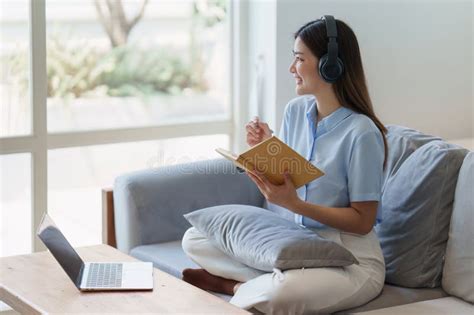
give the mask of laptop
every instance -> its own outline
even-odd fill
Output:
[[[48,214],[45,214],[42,219],[37,231],[38,236],[49,250],[79,290],[84,291],[104,291],[127,290],[153,290],[153,266],[151,262],[84,262],[70,244]]]

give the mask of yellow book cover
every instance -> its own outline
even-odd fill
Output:
[[[295,187],[298,188],[324,175],[324,173],[295,151],[275,136],[272,137],[258,144],[246,151],[238,155],[226,150],[220,148],[216,149],[217,152],[232,162],[238,167],[248,171],[254,171],[255,169],[261,172],[274,184],[280,184],[284,183],[284,171],[287,170]]]

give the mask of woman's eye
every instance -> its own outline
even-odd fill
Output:
[[[304,61],[299,57],[298,56],[294,58],[297,60],[298,61]]]

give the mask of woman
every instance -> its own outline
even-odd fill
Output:
[[[248,173],[268,202],[268,207],[327,238],[339,243],[351,251],[360,263],[346,267],[298,269],[266,273],[253,269],[234,261],[212,246],[202,234],[192,228],[187,231],[183,239],[183,247],[187,254],[204,269],[187,269],[183,271],[183,279],[204,289],[234,295],[230,302],[244,308],[254,307],[262,312],[288,314],[311,312],[329,313],[358,306],[376,297],[382,289],[385,276],[385,267],[380,245],[373,230],[380,198],[383,168],[387,151],[385,135],[386,130],[374,113],[368,92],[357,40],[352,30],[345,23],[327,15],[321,19],[307,23],[295,33],[294,58],[289,70],[296,79],[296,93],[302,96],[293,100],[286,106],[284,118],[279,136],[282,140],[325,172],[324,176],[296,190],[288,176],[283,185],[274,185],[260,174]],[[246,125],[248,145],[253,146],[270,137],[271,132],[267,124],[256,120]]]

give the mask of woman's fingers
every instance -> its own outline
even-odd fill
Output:
[[[246,126],[247,126],[252,129],[256,131],[257,132],[263,132],[263,130],[261,128],[261,124],[265,124],[261,122],[260,121],[258,117],[254,117],[253,120],[249,121]]]
[[[254,176],[256,175],[254,175],[249,172],[247,172],[247,174],[251,179],[257,186],[259,190],[263,193],[264,193],[263,186],[262,188],[262,183],[258,180],[259,179]]]
[[[253,133],[248,132],[247,135],[247,139],[252,139],[252,140],[257,142],[258,143],[262,141],[263,140],[262,136],[258,135],[257,135]]]
[[[265,136],[270,136],[272,135],[272,131],[269,127],[267,123],[260,123],[260,127]]]
[[[247,144],[252,147],[257,144],[261,142],[263,139],[261,134],[255,131],[255,129],[248,124],[246,125],[247,135]]]
[[[255,131],[247,131],[247,136],[250,136],[255,138],[256,139],[260,140],[262,137],[263,136],[259,134],[254,132]]]
[[[251,173],[266,187],[267,187],[272,184],[270,182],[265,175],[257,170]]]
[[[261,181],[261,179],[252,172],[248,171],[246,171],[247,175],[254,181],[259,189],[262,193],[265,192],[266,188],[265,184]]]
[[[263,122],[260,121],[258,117],[254,117],[254,119],[246,124],[245,128],[247,132],[247,143],[251,146],[253,146],[271,137],[272,136],[272,132],[267,123]]]
[[[256,126],[253,126],[252,123],[248,123],[246,126],[246,131],[256,136],[260,135],[263,131],[260,127]]]
[[[247,143],[252,146],[257,144],[261,142],[262,139],[260,137],[256,137],[250,134],[248,134],[247,137]]]
[[[249,171],[247,171],[247,173],[252,179],[260,184],[264,184],[263,183],[259,177],[253,172]]]
[[[271,184],[267,177],[262,173],[258,171],[256,171],[256,175],[265,186],[267,187]]]

